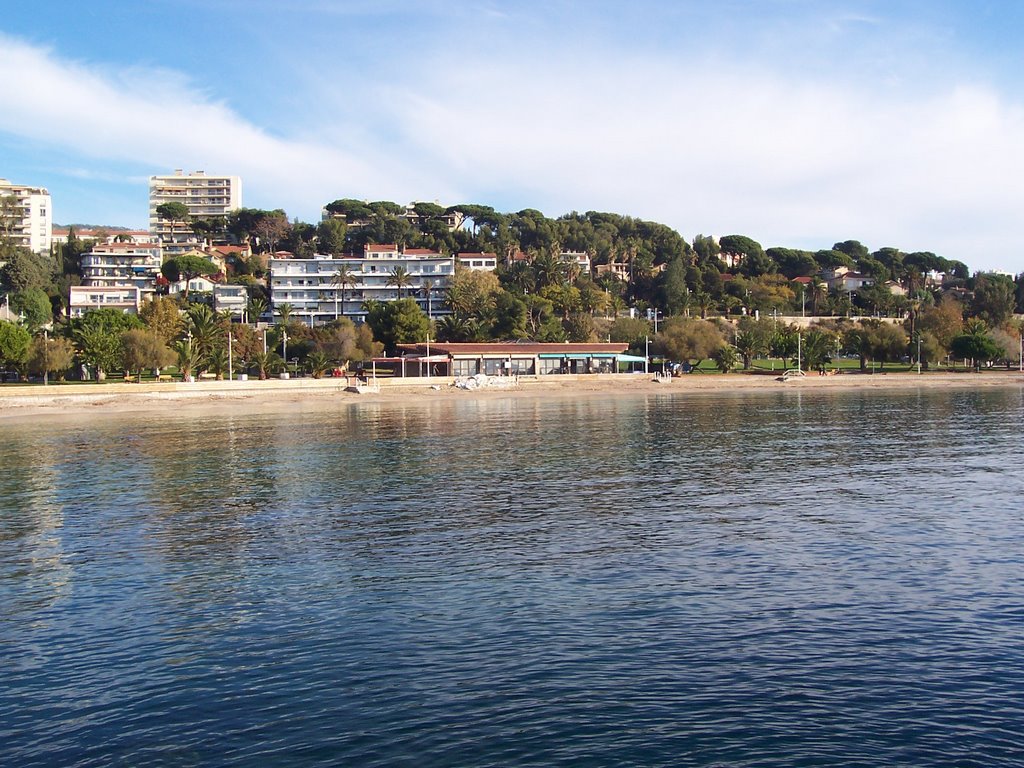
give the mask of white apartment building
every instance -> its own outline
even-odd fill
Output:
[[[562,251],[559,255],[559,260],[562,264],[569,265],[575,265],[579,270],[580,276],[590,276],[591,272],[591,261],[590,257],[586,252],[568,251]]]
[[[181,202],[188,208],[189,216],[194,219],[206,219],[218,216],[225,216],[241,207],[241,179],[237,176],[207,175],[203,170],[186,174],[177,169],[174,174],[151,176],[149,184],[149,229],[151,234],[165,244],[165,251],[176,252],[181,249],[178,244],[194,244],[199,241],[187,225],[177,222],[171,222],[161,219],[156,212],[160,205],[170,202]]]
[[[471,271],[494,271],[497,267],[497,254],[492,252],[464,252],[458,254],[457,258],[460,266]]]
[[[399,288],[388,284],[397,268],[403,268],[409,277],[409,284],[401,289],[401,298],[414,298],[426,314],[433,316],[447,314],[442,298],[455,271],[455,257],[424,249],[400,249],[394,245],[367,245],[362,257],[333,258],[327,255],[318,255],[311,259],[271,259],[269,264],[272,307],[289,304],[296,319],[311,325],[328,323],[338,317],[347,317],[360,323],[365,317],[364,301],[392,301],[399,298]],[[343,265],[352,274],[352,282],[343,286],[335,278]],[[433,284],[429,300],[423,289],[427,279]]]
[[[16,185],[5,179],[0,179],[0,236],[17,246],[25,247],[38,254],[47,255],[50,250],[52,239],[52,207],[49,193],[45,188]]]
[[[140,288],[129,286],[72,286],[70,290],[69,313],[70,317],[75,318],[83,316],[86,312],[93,309],[112,308],[131,314],[138,314],[142,301]]]
[[[155,293],[156,279],[160,276],[163,259],[162,248],[159,243],[138,244],[130,243],[111,243],[103,245],[95,245],[92,250],[80,256],[80,264],[84,286],[93,287],[133,287],[138,288],[143,298],[147,298]]]

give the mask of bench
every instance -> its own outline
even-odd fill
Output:
[[[162,374],[158,376],[158,382],[168,382],[173,381],[172,375],[166,374]]]

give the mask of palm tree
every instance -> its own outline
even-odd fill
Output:
[[[281,326],[287,327],[290,321],[294,309],[290,303],[283,303],[277,306],[276,312],[279,316]]]
[[[175,344],[174,349],[177,355],[177,359],[178,367],[184,381],[188,381],[192,375],[192,371],[200,365],[202,357],[198,349],[194,346],[191,338],[185,340],[179,341]]]
[[[549,253],[545,253],[538,256],[534,259],[532,264],[537,283],[538,288],[556,284],[562,284],[564,277],[564,273],[561,264],[556,257]]]
[[[427,300],[428,320],[432,320],[432,307],[431,294],[435,286],[433,281],[426,277],[421,284],[421,290]]]
[[[310,353],[306,358],[306,362],[310,369],[313,378],[318,379],[322,378],[327,370],[333,366],[331,362],[323,351],[317,350]]]
[[[397,288],[398,298],[402,299],[402,289],[411,286],[413,281],[411,275],[404,266],[396,266],[390,274],[386,282],[386,286],[393,286]]]
[[[811,311],[813,316],[818,314],[818,304],[826,298],[828,293],[827,286],[820,278],[815,276],[807,286],[806,290],[808,290],[811,303]]]
[[[216,316],[209,306],[202,304],[190,305],[187,311],[187,326],[190,337],[194,342],[195,347],[201,358],[208,358],[220,337],[221,330]]]
[[[346,264],[342,264],[336,270],[331,280],[331,286],[341,287],[342,299],[341,304],[342,308],[341,314],[344,315],[344,292],[346,287],[354,287],[359,283],[359,279],[356,273]],[[339,317],[337,292],[335,292],[335,321]]]
[[[255,323],[259,322],[259,318],[267,311],[268,307],[267,302],[262,298],[258,296],[253,296],[249,301],[247,307],[248,316],[251,323]]]

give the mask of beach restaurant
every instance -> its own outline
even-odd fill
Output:
[[[525,342],[465,343],[430,342],[397,345],[398,357],[376,358],[372,363],[378,374],[398,376],[434,376],[467,377],[482,373],[489,376],[606,373],[615,373],[643,364],[645,358],[627,354],[628,345],[624,343],[547,343]]]

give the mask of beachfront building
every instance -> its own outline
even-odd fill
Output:
[[[38,254],[45,255],[49,254],[52,241],[52,207],[49,193],[45,188],[28,186],[15,184],[5,179],[0,179],[0,236],[12,245],[24,247]]]
[[[202,170],[187,174],[177,169],[174,174],[151,176],[149,184],[149,229],[154,238],[164,243],[167,253],[176,253],[193,247],[200,241],[186,223],[163,220],[157,213],[157,208],[164,203],[177,202],[186,205],[190,219],[210,219],[225,216],[242,207],[241,180],[239,176],[209,175]]]
[[[140,244],[117,242],[95,246],[79,258],[84,287],[137,287],[145,299],[153,294],[159,277],[163,258],[161,245],[157,243]]]
[[[432,342],[398,345],[399,358],[379,358],[380,365],[395,375],[429,375],[465,377],[483,374],[488,376],[617,373],[626,366],[644,360],[627,354],[628,345],[621,343],[550,343],[528,342],[462,343]]]
[[[342,316],[359,322],[365,318],[364,303],[368,301],[391,301],[401,298],[414,298],[425,312],[434,316],[447,313],[437,300],[447,288],[455,270],[455,258],[426,249],[402,249],[393,245],[366,245],[362,257],[349,256],[334,258],[328,255],[317,255],[310,259],[279,258],[269,259],[271,303],[275,308],[283,304],[291,305],[294,318],[311,325],[321,325]],[[404,285],[396,285],[396,275],[404,275]],[[429,300],[425,290],[427,280],[432,284]],[[342,277],[346,272],[349,276],[344,283]]]
[[[142,291],[137,286],[74,286],[70,288],[69,307],[69,316],[75,318],[83,316],[87,311],[95,309],[114,309],[131,314],[138,314],[142,301]]]

